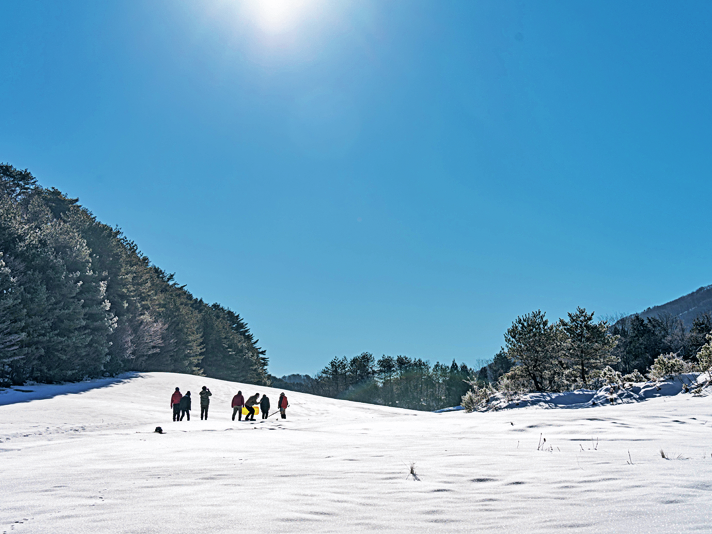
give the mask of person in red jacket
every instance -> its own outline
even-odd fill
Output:
[[[282,419],[286,419],[286,410],[288,406],[288,401],[286,396],[283,391],[280,395],[278,402],[278,407],[280,411],[280,414]]]
[[[239,392],[233,397],[231,405],[233,409],[232,420],[234,422],[236,413],[238,414],[238,421],[242,421],[242,407],[244,406],[245,402],[244,398],[241,391],[237,391]]]
[[[180,403],[182,396],[180,392],[178,387],[176,387],[174,392],[171,397],[171,406],[173,410],[173,421],[179,421],[180,417]]]

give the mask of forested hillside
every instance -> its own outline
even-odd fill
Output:
[[[168,371],[201,374],[217,378],[263,384],[268,381],[266,355],[239,314],[216,304],[210,305],[194,297],[169,274],[154,265],[120,230],[101,223],[85,208],[58,190],[42,188],[30,173],[2,164],[0,168],[0,384],[22,384],[29,380],[40,382],[72,381],[129,371]]]
[[[699,288],[695,291],[667,303],[649,308],[638,314],[642,319],[653,318],[662,319],[670,316],[681,321],[684,325],[688,329],[693,327],[695,322],[701,315],[712,313],[712,285]]]

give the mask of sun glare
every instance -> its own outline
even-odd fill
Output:
[[[254,0],[252,4],[256,18],[256,22],[261,29],[269,33],[279,33],[291,29],[299,23],[305,16],[310,7],[310,2],[303,0]]]

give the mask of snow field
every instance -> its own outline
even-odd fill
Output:
[[[286,391],[291,405],[285,422],[276,415],[262,423],[231,422],[230,400],[239,388],[246,395],[267,393],[274,409],[280,390],[185,375],[148,373],[83,385],[22,387],[33,392],[0,392],[0,532],[79,533],[368,532],[712,532],[712,399],[687,395],[656,398],[641,403],[580,409],[527,408],[485,413],[425,413],[346,402]],[[169,400],[176,385],[194,396],[191,422],[173,422]],[[200,421],[198,393],[204,384],[212,390],[209,421]],[[407,476],[412,461],[420,482]],[[155,426],[163,426],[165,435],[152,433]],[[662,459],[660,448],[672,459]]]

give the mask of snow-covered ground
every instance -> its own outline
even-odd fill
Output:
[[[64,386],[28,386],[0,393],[0,533],[157,533],[422,532],[551,532],[642,533],[712,532],[712,397],[695,397],[686,393],[637,403],[576,409],[525,408],[485,413],[425,413],[346,402],[287,392],[291,404],[286,422],[276,417],[254,423],[231,422],[230,400],[235,393],[267,393],[276,405],[278,390],[178,374],[148,373],[92,383]],[[195,396],[192,420],[173,423],[169,400],[176,385]],[[197,394],[203,384],[213,391],[209,421],[200,421]],[[419,482],[407,475],[413,461]],[[152,432],[159,424],[167,432],[163,435]]]
[[[605,386],[597,390],[580,389],[573,391],[550,393],[535,392],[526,394],[516,395],[511,398],[501,392],[491,396],[483,411],[523,408],[528,407],[577,409],[603,406],[613,404],[636,403],[655,398],[674,396],[683,393],[693,393],[697,395],[708,395],[711,381],[710,373],[688,373],[664,380]],[[447,411],[457,408],[451,408],[441,411]]]

